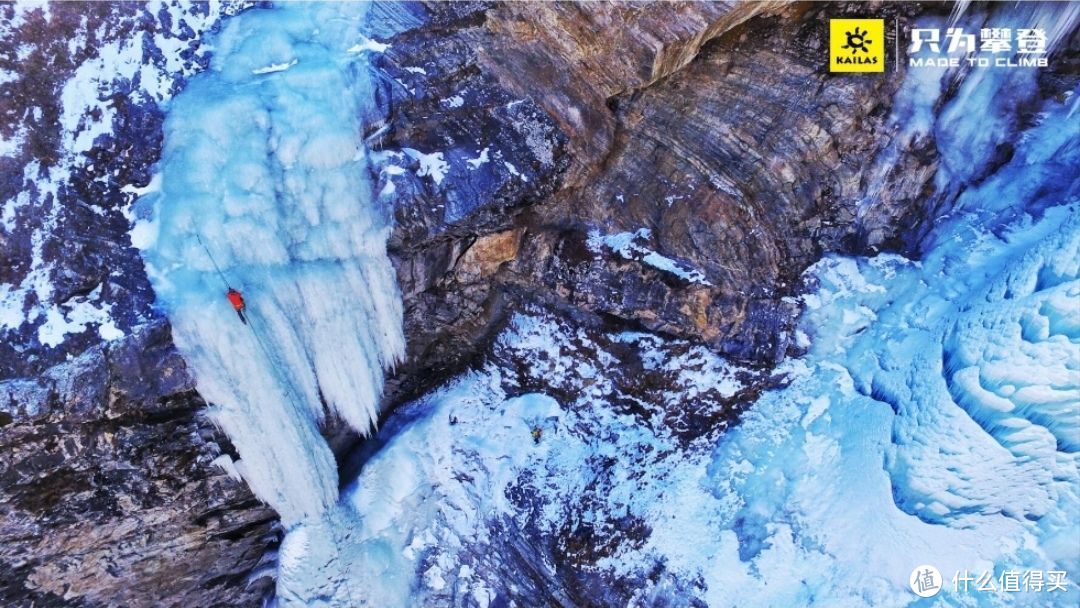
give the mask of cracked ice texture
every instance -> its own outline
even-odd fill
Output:
[[[212,404],[211,416],[229,434],[241,458],[236,467],[258,496],[275,508],[287,525],[321,514],[338,499],[336,463],[318,428],[329,410],[366,435],[375,423],[384,370],[402,357],[401,300],[385,249],[389,220],[372,196],[361,126],[373,95],[364,57],[346,52],[362,35],[368,4],[286,4],[275,10],[252,10],[230,21],[218,37],[211,71],[195,78],[168,110],[160,192],[146,196],[140,204],[153,207],[150,221],[137,228],[159,305],[168,312],[177,346],[197,375],[199,392]],[[244,293],[251,327],[241,325],[224,297],[226,286],[198,238],[206,244],[230,284]]]

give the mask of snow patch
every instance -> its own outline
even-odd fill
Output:
[[[642,228],[634,232],[626,232],[608,235],[602,235],[599,231],[591,230],[587,244],[594,253],[600,253],[605,247],[625,259],[642,262],[661,271],[674,275],[687,282],[710,286],[713,284],[705,278],[704,273],[683,263],[662,255],[644,245],[651,239],[651,230],[647,228]]]
[[[472,170],[474,170],[485,164],[489,162],[489,147],[485,147],[480,153],[477,158],[465,160]]]
[[[519,178],[523,182],[527,182],[529,181],[527,177],[518,171],[515,165],[507,161],[503,161],[504,166],[511,175]]]
[[[360,42],[348,48],[347,53],[356,54],[366,52],[382,53],[391,47],[391,45],[378,42],[378,41],[360,35]]]
[[[291,61],[279,63],[270,64],[264,67],[253,69],[251,70],[252,74],[259,75],[280,72],[287,70],[298,63],[298,59],[292,59]]]
[[[97,324],[100,337],[105,340],[117,339],[124,336],[123,332],[119,331],[111,320],[111,305],[100,303],[101,285],[85,297],[76,298],[63,304],[45,309],[45,321],[38,329],[38,341],[48,347],[55,347],[62,343],[68,334],[77,334],[86,330],[88,325]]]
[[[24,308],[26,294],[25,290],[17,289],[12,284],[0,284],[0,329],[15,329],[22,325],[25,319]]]
[[[442,182],[449,170],[449,165],[444,159],[443,152],[438,152],[426,154],[411,148],[403,148],[402,151],[410,157],[419,162],[420,166],[417,175],[421,177],[431,177],[437,186]]]

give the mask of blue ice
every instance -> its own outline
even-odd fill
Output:
[[[395,275],[384,249],[391,222],[373,195],[361,130],[372,108],[372,82],[363,45],[369,3],[285,3],[273,9],[250,10],[231,20],[216,38],[211,69],[193,79],[167,110],[160,191],[139,204],[153,205],[150,222],[136,229],[160,307],[171,320],[175,342],[197,378],[199,392],[212,404],[211,416],[228,434],[241,457],[235,466],[257,495],[275,508],[287,525],[321,514],[338,499],[338,481],[334,457],[318,431],[329,410],[366,435],[376,422],[384,371],[403,356],[402,311]],[[227,283],[244,293],[251,326],[242,325],[224,297]]]

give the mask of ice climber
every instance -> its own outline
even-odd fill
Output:
[[[242,322],[246,325],[247,321],[244,312],[246,304],[241,293],[238,291],[230,287],[227,292],[227,297]]]

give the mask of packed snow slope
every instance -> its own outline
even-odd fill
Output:
[[[668,340],[645,334],[587,335],[544,313],[519,315],[499,339],[489,363],[393,414],[333,521],[300,527],[282,546],[279,591],[285,604],[331,606],[518,606],[531,605],[730,606],[1076,606],[1080,599],[1080,269],[1080,107],[1076,91],[1040,101],[1036,70],[974,70],[965,77],[945,69],[911,70],[893,108],[898,139],[929,139],[941,155],[937,190],[957,195],[949,213],[937,219],[918,262],[888,253],[871,258],[826,257],[807,272],[799,339],[808,352],[781,367],[788,384],[764,393],[732,429],[682,442],[664,417],[710,392],[729,397],[741,390],[739,371],[707,353],[676,357]],[[616,381],[626,359],[636,360],[640,376],[665,371],[667,391],[625,395]],[[945,576],[943,591],[933,599],[919,599],[909,588],[909,575],[920,564],[932,564]],[[1001,591],[1005,579],[1032,571],[1065,573],[1061,586]],[[1040,23],[1040,9],[1022,7],[1014,25]],[[1014,147],[1010,158],[996,154],[1006,142]]]
[[[132,241],[141,248],[159,303],[171,320],[176,345],[197,376],[199,392],[212,404],[212,417],[229,435],[241,458],[234,465],[259,498],[273,506],[287,525],[321,513],[338,498],[335,458],[317,430],[329,410],[366,435],[376,420],[384,370],[402,357],[401,304],[392,268],[385,254],[389,218],[372,195],[361,131],[374,94],[365,57],[369,47],[363,31],[368,3],[285,3],[275,8],[248,11],[231,21],[217,37],[211,69],[195,78],[169,106],[159,181],[138,203]],[[250,325],[243,325],[224,296],[228,284],[244,293]]]

